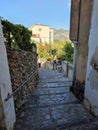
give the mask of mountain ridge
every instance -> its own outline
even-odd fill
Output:
[[[59,29],[54,28],[54,41],[62,41],[69,40],[69,31],[64,29],[63,28]]]

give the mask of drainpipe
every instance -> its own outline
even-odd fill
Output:
[[[76,79],[76,67],[77,57],[78,45],[78,41],[72,41],[72,42],[74,45],[74,56],[73,69],[73,73],[72,86],[74,86],[74,83]]]

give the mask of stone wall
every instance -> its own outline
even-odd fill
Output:
[[[38,74],[37,67],[37,57],[36,50],[31,53],[32,52],[28,52],[21,50],[17,50],[9,48],[7,48],[8,59],[10,71],[12,87],[13,92],[25,81],[29,78],[28,77],[32,75],[31,79],[22,87],[18,90],[14,96],[14,100],[16,112],[20,107],[20,106],[24,104],[28,98],[32,93],[36,84]],[[31,74],[32,73],[34,74]]]
[[[51,69],[49,70],[53,69],[53,63],[49,61],[46,61],[45,64],[45,69]],[[41,66],[44,67],[44,64]]]
[[[62,71],[64,75],[64,76],[68,77],[72,79],[73,77],[73,65],[66,61],[62,61]]]

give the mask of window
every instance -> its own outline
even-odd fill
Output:
[[[43,29],[39,28],[39,32],[40,31]]]
[[[42,43],[42,39],[40,37],[39,41],[40,39],[40,43]]]

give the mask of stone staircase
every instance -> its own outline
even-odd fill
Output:
[[[98,122],[97,118],[93,117],[83,106],[79,100],[69,91],[69,88],[71,84],[71,79],[67,78],[63,78],[65,77],[61,74],[63,73],[59,73],[55,70],[56,71],[50,70],[39,70],[39,74],[40,78],[37,87],[31,97],[21,110],[17,116],[17,121],[15,126],[15,130],[98,130]]]

